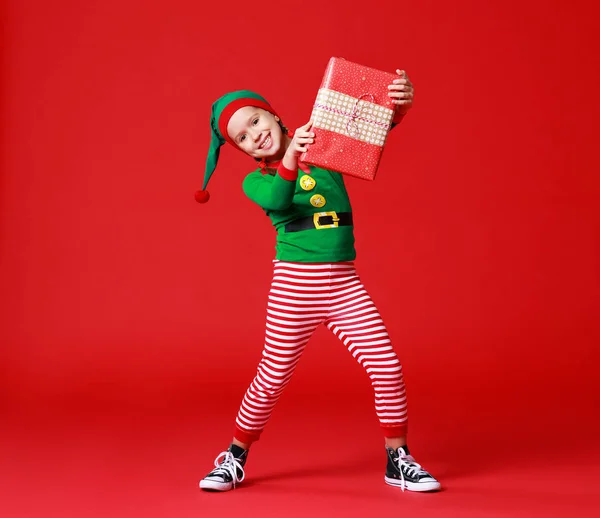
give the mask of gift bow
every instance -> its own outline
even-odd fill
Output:
[[[317,103],[316,102],[315,107],[322,109],[326,111],[333,112],[348,118],[346,125],[346,130],[351,137],[355,138],[359,133],[358,123],[357,120],[364,121],[368,123],[377,125],[383,128],[387,128],[389,124],[381,122],[371,118],[359,115],[362,107],[359,107],[359,102],[365,97],[370,97],[370,102],[375,105],[375,99],[373,95],[368,93],[365,93],[356,98],[351,112],[347,112],[333,108],[323,104]]]

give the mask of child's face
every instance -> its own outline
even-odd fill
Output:
[[[256,107],[246,106],[236,111],[230,119],[228,123],[227,130],[229,136],[237,145],[242,150],[250,156],[261,159],[277,158],[281,158],[285,151],[284,146],[284,135],[274,115],[267,111]]]

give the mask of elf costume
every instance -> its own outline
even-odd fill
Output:
[[[244,177],[243,186],[245,194],[266,212],[277,232],[276,256],[273,279],[269,294],[264,348],[256,375],[244,397],[237,416],[234,437],[242,443],[249,444],[258,440],[280,396],[290,379],[306,345],[316,328],[323,323],[337,336],[367,372],[375,392],[375,408],[384,437],[405,437],[407,430],[406,397],[401,365],[392,347],[387,331],[375,305],[359,279],[352,262],[355,258],[352,210],[342,175],[338,173],[300,163],[297,171],[288,170],[280,163],[269,163],[269,168],[262,167]],[[228,93],[213,104],[211,121],[212,139],[207,161],[203,189],[195,194],[199,203],[208,201],[207,184],[216,167],[220,148],[226,141],[237,147],[227,134],[227,125],[232,115],[239,109],[246,106],[259,107],[277,116],[268,101],[250,90]],[[241,480],[247,451],[233,445],[215,461],[216,468],[199,484],[203,489],[227,490]]]

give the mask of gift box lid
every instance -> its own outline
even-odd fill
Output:
[[[365,95],[372,95],[374,100],[370,101],[388,108],[395,111],[396,106],[388,95],[389,91],[388,87],[394,80],[398,78],[397,74],[383,71],[349,61],[340,57],[332,57],[329,62],[325,72],[320,88],[324,88],[340,92],[355,98],[360,98]]]

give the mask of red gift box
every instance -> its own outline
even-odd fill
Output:
[[[300,158],[303,162],[352,176],[368,180],[374,180],[378,167],[385,142],[395,114],[396,107],[389,95],[388,85],[400,76],[350,62],[342,58],[332,57],[329,62],[313,108],[311,119],[313,123],[312,130],[315,134],[314,142]]]

